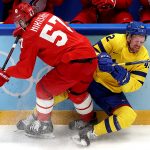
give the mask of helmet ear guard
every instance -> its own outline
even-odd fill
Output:
[[[134,21],[132,23],[131,21],[128,25],[127,23],[126,32],[126,34],[129,35],[140,35],[145,36],[146,39],[147,35],[147,29],[145,25],[143,24],[145,23]]]

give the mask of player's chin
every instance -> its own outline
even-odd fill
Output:
[[[136,53],[139,52],[140,48],[133,48],[135,49],[131,50],[132,53]]]

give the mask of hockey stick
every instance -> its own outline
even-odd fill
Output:
[[[1,69],[4,70],[13,52],[16,47],[17,44],[20,38],[21,37],[16,37],[15,42],[14,42],[10,51]]]
[[[126,66],[130,65],[143,64],[144,63],[146,67],[149,67],[150,59],[146,60],[142,60],[130,62],[120,63],[116,64],[118,63],[115,63],[111,66],[116,66],[117,65],[121,66],[126,65]],[[95,48],[94,48],[96,52],[100,54],[100,52]]]
[[[4,70],[13,52],[16,47],[17,44],[20,38],[20,36],[17,36],[13,45],[12,46],[12,47],[4,63],[1,69]],[[32,5],[38,1],[38,0],[35,1],[33,0],[29,3],[32,7]]]
[[[127,62],[123,63],[113,64],[113,66],[118,65],[123,66],[121,65],[126,65],[126,66],[130,65],[143,64],[143,63],[148,66],[148,65],[150,62],[150,60],[138,60],[140,61]]]

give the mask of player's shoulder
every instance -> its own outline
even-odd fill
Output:
[[[110,35],[114,36],[114,39],[119,41],[124,40],[126,40],[126,34],[116,33]]]
[[[140,50],[139,52],[140,52],[142,57],[144,58],[142,59],[149,59],[149,53],[146,47],[143,45]]]
[[[114,45],[118,45],[119,47],[120,43],[124,44],[122,43],[126,43],[126,35],[124,34],[116,33],[112,33],[114,34],[110,34],[104,37],[100,40],[103,45],[106,45],[104,44],[109,45],[107,44]]]
[[[107,43],[109,40],[109,42],[114,41],[118,42],[119,41],[125,41],[126,39],[126,34],[115,33],[111,34],[110,34],[103,38],[106,39]]]
[[[33,36],[33,37],[40,33],[41,31],[41,30],[46,23],[44,22],[46,22],[48,18],[51,18],[49,17],[53,15],[47,12],[41,12],[37,14],[30,22],[26,29],[26,37],[31,36],[29,37]]]
[[[31,27],[32,25],[36,26],[34,25],[39,25],[39,26],[45,21],[52,16],[54,15],[48,12],[39,12],[41,13],[36,13],[38,14],[34,17],[30,23]]]

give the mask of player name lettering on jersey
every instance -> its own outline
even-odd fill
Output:
[[[43,22],[48,16],[48,14],[44,14],[46,13],[39,15],[39,17],[35,20],[31,29],[29,29],[35,32],[37,32]]]

